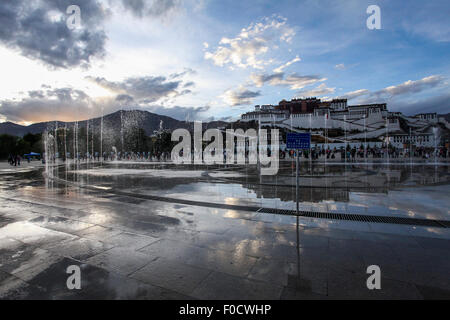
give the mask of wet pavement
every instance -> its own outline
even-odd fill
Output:
[[[277,208],[293,208],[292,168],[283,168],[277,177],[258,179],[250,168],[175,168],[165,165],[137,165],[106,165],[101,167],[59,168],[53,173],[57,180],[44,180],[41,169],[0,173],[0,299],[356,299],[413,299],[450,298],[450,229],[429,227],[321,219],[269,214],[255,211],[226,209],[150,200],[132,195],[144,194],[223,204]],[[301,207],[317,211],[388,215],[449,220],[449,170],[448,166],[430,167],[390,167],[386,169],[358,166],[351,168],[306,169],[302,170]],[[378,265],[381,270],[381,290],[368,290],[366,283],[369,276],[366,272],[369,265]],[[69,290],[66,283],[69,275],[66,271],[70,265],[81,266],[81,289]]]

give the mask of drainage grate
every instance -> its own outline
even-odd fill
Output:
[[[450,228],[450,221],[438,220],[436,221],[445,227],[448,228]]]
[[[433,227],[446,228],[450,228],[450,221],[435,220],[429,219],[424,219],[390,216],[383,216],[367,215],[355,214],[337,213],[325,212],[303,211],[299,211],[299,216],[313,218],[333,220],[342,220],[359,222],[382,223],[394,224],[409,225]],[[292,210],[268,208],[260,208],[257,212],[273,214],[290,215],[297,215],[296,211]]]

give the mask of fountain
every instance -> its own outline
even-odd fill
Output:
[[[344,138],[345,144],[344,153],[345,165],[347,165],[347,148],[348,144],[347,139],[347,126],[346,115],[344,115]]]
[[[387,115],[386,118],[386,147],[387,163],[389,167],[389,119]]]
[[[310,143],[309,154],[309,158],[310,170],[312,176],[312,148]],[[312,139],[312,115],[310,112],[309,117],[309,128],[310,136]]]
[[[435,167],[437,164],[437,152],[438,154],[437,143],[439,142],[437,142],[440,137],[439,136],[439,128],[437,127],[433,127],[433,131],[434,145],[434,157]]]
[[[365,139],[364,152],[363,154],[365,159],[366,167],[367,165],[367,137],[366,120],[367,115],[364,115],[364,131]]]
[[[104,157],[103,152],[103,119],[104,115],[103,108],[102,109],[101,117],[100,130],[100,152],[101,164],[103,164]]]

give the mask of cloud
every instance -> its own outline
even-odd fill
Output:
[[[427,98],[417,101],[413,102],[403,101],[395,102],[391,103],[390,109],[394,111],[399,111],[409,115],[413,115],[419,113],[428,113],[435,112],[439,114],[445,114],[449,113],[450,107],[450,93],[444,93],[444,94],[437,96]]]
[[[187,75],[195,75],[197,72],[194,70],[190,68],[185,68],[184,71],[178,73],[174,73],[170,75],[169,74],[169,79],[174,79],[181,78]]]
[[[315,88],[310,90],[300,91],[296,94],[299,96],[308,97],[318,97],[323,96],[328,94],[332,94],[335,92],[335,88],[328,88],[325,83],[323,83],[321,84]]]
[[[376,98],[381,98],[398,96],[408,94],[417,93],[425,90],[431,88],[436,87],[440,85],[444,82],[444,78],[439,75],[434,75],[426,77],[419,80],[413,81],[409,80],[401,84],[387,87],[381,90],[375,92],[370,95]]]
[[[398,17],[398,21],[401,27],[405,29],[409,33],[416,35],[438,42],[450,42],[450,28],[448,22],[448,1],[444,0],[434,0],[436,1],[416,2],[412,2],[408,7],[406,12]]]
[[[343,64],[339,64],[335,65],[335,69],[341,70],[345,70],[346,68],[346,66],[342,63]]]
[[[440,75],[431,75],[418,80],[409,80],[397,85],[390,86],[377,91],[372,92],[366,89],[361,89],[346,93],[341,98],[353,99],[366,96],[367,97],[360,102],[366,103],[375,102],[382,100],[387,100],[395,98],[401,96],[414,94],[422,92],[431,89],[439,87],[445,84],[445,78]]]
[[[58,1],[48,0],[42,0],[38,2],[32,2],[25,0],[8,0],[0,2],[0,41],[8,47],[19,51],[23,56],[40,61],[54,68],[67,68],[80,66],[89,68],[92,58],[102,58],[105,54],[105,48],[106,37],[105,33],[100,27],[102,21],[107,15],[99,2],[90,0],[62,0]],[[65,11],[69,5],[78,5],[81,9],[82,17],[80,29],[71,30],[67,27],[66,20],[68,16]]]
[[[19,100],[6,100],[0,101],[0,117],[17,123],[50,121],[54,120],[65,121],[83,120],[89,118],[111,113],[121,109],[134,109],[145,110],[159,114],[169,116],[179,120],[192,120],[201,119],[204,113],[210,109],[210,106],[196,107],[183,107],[177,106],[169,108],[159,105],[150,105],[143,102],[136,101],[132,96],[125,94],[120,94],[114,97],[93,98],[88,96],[84,91],[68,88],[62,88],[33,91],[29,91],[23,99]]]
[[[211,109],[209,106],[197,107],[186,107],[176,106],[168,108],[163,106],[149,106],[144,108],[145,110],[161,115],[169,116],[178,120],[184,121],[188,121],[199,120],[204,118],[203,114]]]
[[[252,74],[251,73],[250,78],[257,87],[261,87],[267,82],[273,85],[275,85],[281,81],[282,81],[284,77],[284,73],[280,72],[281,73],[265,74]]]
[[[289,66],[293,64],[294,63],[301,61],[302,60],[298,57],[300,56],[296,56],[293,60],[289,61],[283,65],[273,70],[274,73],[279,73],[283,72],[284,69]]]
[[[310,85],[327,80],[326,78],[322,78],[316,75],[299,75],[294,73],[285,77],[284,73],[275,73],[271,74],[251,74],[250,78],[257,87],[262,87],[266,82],[273,86],[288,86],[292,90],[298,90],[303,88],[308,85]]]
[[[28,92],[27,96],[19,100],[6,100],[0,101],[0,113],[10,121],[19,122],[39,122],[53,120],[72,121],[76,113],[82,118],[93,113],[96,104],[89,98],[87,94],[80,90],[75,90],[71,88],[60,88],[58,89],[52,89]]]
[[[246,68],[250,67],[256,69],[263,69],[264,66],[270,64],[272,60],[265,60],[263,56],[273,47],[280,43],[284,42],[289,43],[296,32],[286,24],[287,19],[278,16],[270,18],[266,17],[259,22],[250,24],[250,26],[242,29],[240,33],[234,38],[222,38],[216,50],[211,52],[209,51],[205,52],[205,59],[212,60],[214,64],[219,66],[230,65],[242,68]]]
[[[123,8],[131,12],[135,16],[140,18],[148,16],[151,17],[157,17],[166,15],[180,7],[182,1],[174,0],[122,0],[121,5],[122,3]]]
[[[354,99],[358,97],[370,94],[370,91],[366,89],[360,89],[358,90],[352,91],[344,94],[343,96],[342,96],[338,98],[345,98],[349,100]]]
[[[223,100],[228,104],[232,106],[245,105],[249,105],[253,103],[254,98],[255,98],[261,95],[262,94],[258,91],[254,92],[249,90],[242,86],[241,86],[236,90],[227,90],[222,96]]]
[[[177,90],[183,86],[183,82],[179,80],[173,81],[167,81],[166,77],[160,76],[155,77],[149,76],[142,77],[134,77],[128,78],[121,82],[117,82],[109,81],[104,78],[98,77],[87,77],[87,79],[106,89],[120,95],[129,95],[135,100],[145,103],[151,103],[167,97],[172,98],[190,93],[192,92],[188,89],[182,90]],[[184,84],[185,88],[194,85],[192,81]]]

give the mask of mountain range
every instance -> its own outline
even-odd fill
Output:
[[[103,124],[104,128],[121,128],[122,123],[124,127],[138,127],[144,129],[147,135],[151,135],[162,127],[163,129],[171,131],[180,128],[193,129],[193,122],[182,121],[166,116],[160,115],[146,111],[136,110],[122,110],[103,116]],[[53,130],[57,124],[59,128],[66,126],[70,128],[74,126],[75,122],[50,121],[46,122],[37,123],[26,126],[21,125],[11,122],[0,123],[0,134],[7,134],[17,136],[23,136],[28,133],[36,134],[44,132],[46,130]],[[96,129],[100,128],[102,118],[98,117],[78,122],[78,128],[86,127],[88,123],[91,129],[92,124]],[[226,126],[229,123],[222,121],[203,122],[203,128],[206,129]]]

